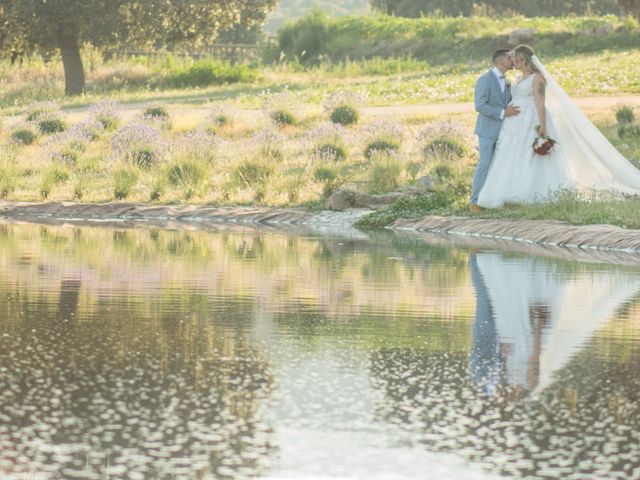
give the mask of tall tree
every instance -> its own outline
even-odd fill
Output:
[[[50,51],[58,49],[61,53],[65,74],[65,94],[70,95],[83,93],[85,85],[85,77],[80,52],[80,45],[85,42],[98,46],[115,45],[119,43],[134,42],[138,45],[153,43],[171,46],[183,42],[188,42],[192,45],[214,38],[219,30],[244,22],[248,27],[264,21],[268,12],[276,5],[274,0],[136,0],[0,0],[0,50],[7,52],[18,48],[28,51],[37,48]]]
[[[623,10],[626,14],[635,16],[636,18],[640,19],[640,0],[617,0]]]

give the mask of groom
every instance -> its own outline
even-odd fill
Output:
[[[493,68],[480,77],[476,83],[474,97],[475,109],[479,114],[475,128],[475,132],[479,139],[479,148],[480,158],[474,174],[470,203],[470,210],[474,213],[479,213],[481,209],[477,204],[479,194],[485,182],[504,117],[517,116],[520,112],[518,107],[508,105],[511,99],[510,87],[505,77],[507,71],[513,69],[514,65],[509,50],[500,48],[493,53]]]

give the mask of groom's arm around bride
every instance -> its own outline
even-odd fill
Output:
[[[474,173],[470,203],[472,212],[477,212],[481,209],[477,205],[478,197],[486,179],[500,131],[504,118],[520,114],[518,107],[510,106],[509,102],[511,97],[508,83],[504,74],[514,66],[509,51],[501,48],[493,53],[493,67],[479,78],[475,86],[474,99],[475,109],[478,113],[478,118],[476,123],[475,132],[479,140],[479,161]]]

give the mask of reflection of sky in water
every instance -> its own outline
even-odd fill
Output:
[[[498,475],[553,478],[632,478],[640,471],[638,385],[638,333],[640,274],[630,267],[594,265],[520,255],[435,246],[396,237],[348,239],[234,232],[113,231],[109,229],[4,225],[0,230],[0,468],[3,478],[299,478],[488,478]]]

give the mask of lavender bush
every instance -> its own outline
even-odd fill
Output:
[[[360,117],[360,110],[365,103],[366,97],[364,94],[347,90],[339,90],[325,96],[323,100],[323,110],[326,116],[334,123],[346,126],[357,123]]]
[[[177,161],[189,159],[203,162],[210,165],[214,163],[217,157],[217,143],[214,137],[206,131],[200,130],[197,130],[181,134],[168,144],[168,156],[172,161]]]
[[[71,167],[75,166],[80,155],[86,148],[87,144],[95,139],[96,132],[95,129],[100,129],[100,123],[87,121],[76,124],[71,128],[64,132],[56,134],[50,137],[45,144],[46,157],[50,160],[56,162],[63,163]]]
[[[200,194],[206,186],[208,175],[208,165],[205,163],[193,158],[186,158],[173,163],[167,169],[166,175],[168,183],[182,191],[184,198],[188,200]]]
[[[112,152],[116,159],[144,168],[148,168],[159,163],[167,157],[167,144],[158,130],[144,123],[131,123],[119,129],[114,135],[111,142]]]
[[[46,115],[50,115],[59,110],[59,106],[56,102],[50,101],[43,101],[39,102],[35,102],[29,105],[26,110],[26,121],[35,121],[42,117]]]
[[[471,141],[469,133],[462,125],[451,122],[436,122],[427,126],[420,131],[417,137],[418,144],[425,160],[442,159],[462,159],[468,152],[467,146]]]
[[[364,157],[370,161],[377,152],[391,152],[395,153],[399,152],[404,138],[406,134],[406,128],[402,125],[384,120],[378,120],[367,125],[364,129],[363,133],[365,140]]]
[[[216,104],[210,107],[210,111],[206,119],[216,127],[220,128],[232,126],[236,121],[238,114],[237,109],[228,104],[222,103]]]
[[[313,176],[314,180],[322,186],[322,198],[328,198],[335,190],[337,188],[344,183],[344,179],[341,177],[340,172],[336,165],[328,164],[324,164],[316,167]]]
[[[11,141],[15,144],[20,145],[32,145],[38,139],[39,133],[35,126],[31,123],[27,122],[23,122],[14,126],[9,136]]]
[[[248,143],[249,149],[254,151],[257,156],[269,161],[275,160],[278,161],[282,160],[284,156],[283,148],[286,138],[281,134],[271,129],[267,128],[257,132],[249,138]]]
[[[53,134],[65,131],[67,128],[67,123],[55,114],[47,114],[39,117],[36,121],[39,129],[42,134]]]
[[[101,100],[90,106],[88,111],[90,119],[94,120],[100,123],[105,130],[112,131],[117,129],[120,123],[120,118],[118,112],[120,106],[116,101],[108,99]]]
[[[300,110],[299,101],[292,93],[286,91],[284,92],[270,95],[265,100],[263,104],[263,110],[266,117],[277,127],[282,127],[295,125],[298,121],[296,114],[296,112]]]
[[[349,132],[341,125],[328,122],[323,122],[305,135],[304,142],[311,148],[311,156],[312,160],[321,162],[334,161],[341,161],[347,159],[347,152],[346,141],[350,136]]]

